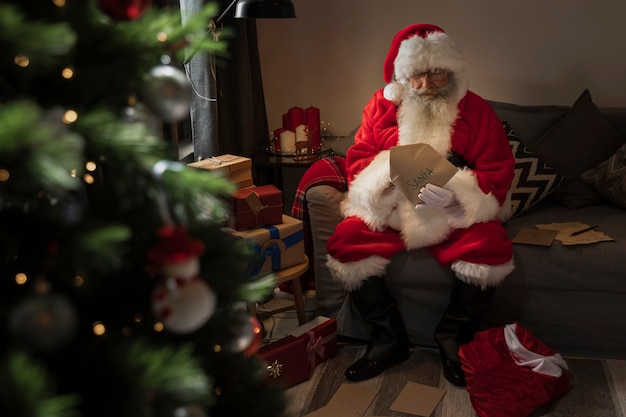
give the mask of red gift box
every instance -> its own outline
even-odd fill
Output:
[[[253,229],[258,227],[276,225],[282,223],[283,206],[282,199],[282,191],[272,185],[265,185],[246,188],[238,190],[234,193],[234,205],[233,209],[234,215],[232,227],[236,230],[244,230]]]
[[[297,338],[292,336],[288,336],[271,343],[259,349],[257,356],[262,360],[267,371],[267,381],[274,382],[280,384],[284,389],[309,379],[311,375],[311,368],[308,361],[307,350],[307,340],[303,338]]]
[[[300,326],[291,332],[290,335],[306,341],[307,360],[312,368],[325,361],[337,353],[337,324],[335,319],[322,316],[318,316],[305,324]]]

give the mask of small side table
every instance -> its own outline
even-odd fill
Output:
[[[285,214],[290,214],[299,181],[310,166],[317,161],[324,158],[332,155],[332,150],[330,149],[325,152],[319,154],[299,156],[282,156],[262,152],[252,157],[253,171],[253,176],[255,185],[265,185],[270,184],[274,185],[283,192],[283,205]]]
[[[256,304],[256,302],[252,302],[248,303],[248,310],[250,314],[258,318],[261,322],[266,318],[278,313],[285,311],[290,310],[295,308],[300,326],[301,325],[307,322],[306,318],[302,288],[300,278],[307,270],[309,266],[309,259],[305,254],[305,260],[301,263],[291,267],[286,268],[282,270],[273,272],[278,284],[291,281],[292,285],[294,300],[294,305],[292,305],[264,312],[262,314],[258,314]]]

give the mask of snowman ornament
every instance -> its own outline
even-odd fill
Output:
[[[161,228],[159,232],[159,241],[156,247],[148,253],[148,259],[157,266],[161,279],[154,289],[151,296],[153,313],[161,320],[166,330],[175,333],[182,334],[194,332],[203,326],[214,313],[216,306],[216,295],[209,286],[200,276],[200,262],[199,257],[204,251],[204,245],[200,241],[191,239],[184,227],[173,227],[167,226]]]

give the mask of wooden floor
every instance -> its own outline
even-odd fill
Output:
[[[572,387],[571,391],[554,403],[542,407],[534,412],[530,417],[626,417],[626,360],[605,360],[565,357],[570,370]],[[409,417],[414,415],[389,410],[390,406],[408,382],[414,382],[445,390],[445,395],[431,415],[433,417],[477,417],[471,406],[468,392],[449,384],[443,376],[438,355],[435,350],[414,348],[408,360],[388,370],[376,378],[356,383],[364,386],[379,388],[378,393],[364,416],[382,416]],[[325,406],[341,385],[349,382],[344,377],[344,370],[364,353],[364,345],[340,344],[338,354],[315,368],[310,379],[286,390],[288,405],[286,417],[302,417]],[[298,325],[294,312],[287,312],[263,322],[270,338],[276,339]],[[312,315],[314,299],[306,299]]]
[[[572,387],[571,391],[555,403],[544,406],[534,412],[531,416],[562,417],[615,417],[626,416],[626,361],[573,358],[565,358],[571,374]],[[380,390],[364,416],[383,416],[408,417],[413,415],[388,410],[408,381],[444,389],[446,394],[432,414],[433,417],[475,417],[467,391],[456,387],[447,382],[443,376],[437,351],[427,349],[414,349],[409,359],[373,379],[356,383],[366,386],[375,387]],[[312,378],[287,390],[288,417],[301,417],[326,405],[342,383],[348,383],[343,376],[344,369],[363,354],[364,348],[360,346],[342,346],[336,356],[315,368]]]

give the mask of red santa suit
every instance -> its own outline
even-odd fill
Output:
[[[430,25],[412,25],[396,35],[386,60],[384,71],[386,86],[375,93],[364,109],[361,126],[346,157],[349,190],[341,206],[344,217],[327,243],[328,263],[334,277],[349,291],[356,289],[370,276],[383,276],[390,258],[400,251],[426,247],[437,261],[452,268],[459,279],[483,287],[498,285],[513,269],[512,245],[501,223],[509,208],[507,194],[514,175],[514,159],[501,122],[486,101],[467,89],[464,60],[456,43],[438,27]],[[390,147],[414,143],[427,143],[444,156],[459,155],[466,163],[444,187],[455,194],[458,205],[444,209],[425,206],[418,209],[395,188],[390,186]],[[428,119],[405,99],[405,94],[410,88],[410,75],[435,68],[443,68],[450,71],[456,86],[449,106],[435,119]]]

